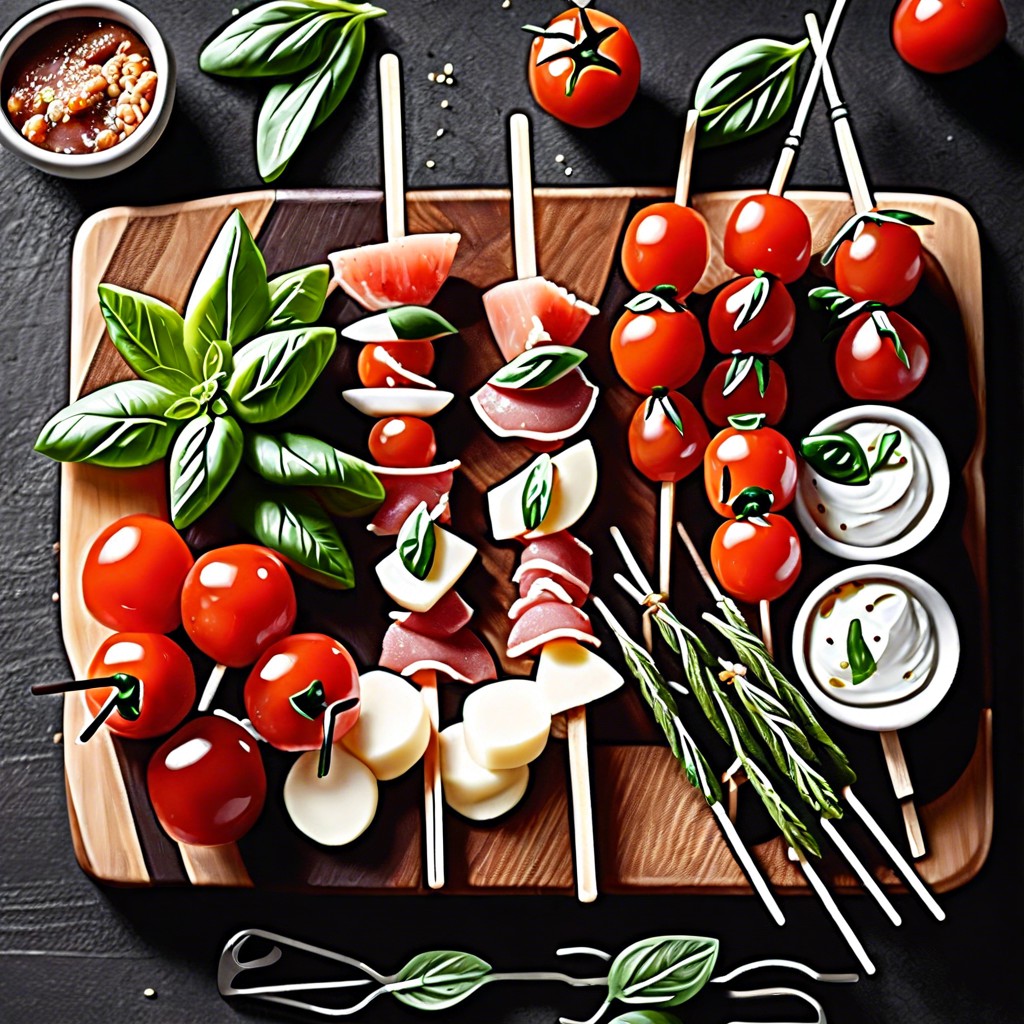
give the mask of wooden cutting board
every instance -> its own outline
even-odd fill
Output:
[[[985,632],[984,393],[980,255],[976,225],[962,205],[933,195],[883,194],[878,203],[922,213],[936,223],[921,230],[930,258],[926,282],[909,304],[933,341],[930,379],[904,404],[940,434],[958,479],[942,527],[915,553],[903,560],[951,598],[965,643],[959,678],[945,707],[904,736],[918,788],[930,852],[917,866],[939,892],[963,884],[978,871],[988,852],[992,826],[991,716]],[[380,811],[368,834],[347,848],[323,850],[298,835],[285,816],[279,792],[290,758],[268,750],[268,806],[256,828],[236,846],[202,849],[175,844],[159,829],[145,795],[145,764],[156,744],[115,739],[104,729],[86,746],[72,742],[86,721],[82,695],[65,698],[65,767],[72,837],[81,867],[100,880],[123,885],[193,884],[422,893],[421,769],[381,787]],[[331,250],[383,239],[382,196],[372,191],[262,191],[156,208],[117,208],[89,218],[76,237],[72,273],[70,397],[132,375],[105,335],[95,288],[104,280],[153,294],[181,309],[205,252],[228,213],[238,207],[257,237],[272,274],[323,260]],[[437,421],[440,456],[464,461],[452,499],[454,528],[480,546],[481,557],[459,588],[477,610],[473,625],[495,651],[504,651],[515,547],[493,545],[487,534],[481,493],[527,461],[527,449],[489,437],[468,408],[466,396],[502,362],[483,319],[480,293],[513,274],[507,190],[416,192],[407,196],[409,232],[458,230],[463,236],[450,280],[435,304],[461,329],[458,338],[440,344],[435,379],[460,397]],[[632,210],[667,191],[618,188],[536,191],[536,223],[540,271],[603,309],[579,343],[589,351],[587,374],[603,388],[598,410],[586,430],[598,449],[602,482],[595,506],[575,531],[595,548],[595,589],[636,629],[636,612],[619,597],[610,576],[621,568],[606,529],[619,523],[648,567],[652,562],[655,490],[627,464],[624,426],[640,400],[617,381],[606,341],[629,291],[616,265],[620,235]],[[601,891],[748,893],[749,889],[700,797],[687,785],[629,682],[622,692],[590,710]],[[528,797],[515,813],[491,826],[474,825],[445,810],[448,892],[572,893],[573,878],[565,744],[554,740],[535,767]],[[163,465],[129,472],[66,464],[62,469],[61,584],[63,637],[73,672],[82,674],[107,631],[87,615],[81,597],[80,570],[91,536],[117,516],[142,510],[166,515]],[[388,610],[370,568],[388,546],[349,522],[342,527],[360,578],[356,591],[338,596],[299,582],[300,627],[334,633],[347,643],[364,668],[374,665]],[[821,327],[800,296],[809,279],[792,287],[800,309],[798,337],[780,357],[790,382],[791,411],[782,425],[792,437],[848,401],[840,394],[818,337]],[[363,455],[369,423],[344,406],[336,393],[355,379],[354,363],[343,344],[303,415],[341,447]],[[829,725],[863,774],[857,791],[900,842],[902,831],[876,739]],[[741,790],[739,825],[763,869],[781,891],[806,891],[756,803]],[[776,643],[785,652],[787,631],[802,598],[839,564],[804,541],[804,574],[792,594],[774,604]],[[816,253],[853,211],[848,195],[830,192],[793,192],[812,220]],[[710,605],[687,560],[676,552],[673,603],[682,620],[696,626]],[[697,479],[681,484],[676,511],[705,550],[716,523]],[[695,197],[717,240],[740,191]],[[720,770],[731,760],[690,703],[682,711]],[[731,277],[717,248],[692,305],[704,313],[704,294]],[[337,291],[325,311],[325,323],[345,324],[362,313]],[[442,686],[442,717],[455,721],[465,687]],[[856,888],[844,866],[826,857],[821,870],[840,889]],[[709,352],[703,371],[687,390],[693,399],[717,354]],[[879,860],[876,875],[894,889],[900,883]],[[529,662],[505,663],[508,674],[527,674]],[[240,688],[244,672],[225,683],[228,695]],[[949,408],[960,408],[958,425],[948,425]],[[198,658],[197,679],[208,665]]]

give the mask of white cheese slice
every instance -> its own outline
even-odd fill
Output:
[[[523,766],[536,759],[544,751],[550,731],[551,717],[537,682],[529,679],[508,679],[475,688],[463,705],[463,720],[466,746],[472,758],[485,769],[500,770]]]
[[[522,503],[523,491],[530,468],[530,464],[507,480],[488,491],[487,498],[492,534],[497,541],[523,536],[529,539],[569,529],[586,513],[596,493],[598,474],[595,452],[591,440],[585,440],[552,457],[553,475],[551,499],[547,513],[537,529],[528,532],[524,521]]]
[[[401,607],[414,612],[426,612],[452,588],[471,563],[477,551],[474,546],[461,538],[434,525],[436,545],[433,564],[426,578],[422,581],[412,574],[403,564],[397,548],[376,566],[377,575],[384,590]]]
[[[343,399],[363,414],[377,418],[398,415],[410,415],[422,417],[432,416],[445,408],[452,400],[454,396],[453,392],[436,389],[394,387],[349,389],[342,392]]]
[[[398,675],[382,670],[375,670],[360,675],[360,715],[354,727],[341,738],[342,745],[369,768],[378,780],[385,781],[399,777],[419,761],[426,749],[430,736],[430,724],[428,712],[417,688]]]
[[[519,803],[526,791],[529,779],[529,769],[525,766],[508,770],[494,771],[481,767],[470,755],[465,744],[463,723],[456,723],[442,730],[439,736],[440,766],[442,783],[446,800],[455,811],[472,820],[481,821],[490,820],[508,812]]]
[[[285,781],[283,791],[285,807],[292,821],[300,831],[314,841],[326,846],[340,846],[353,842],[369,827],[376,813],[378,798],[377,780],[370,769],[338,743],[334,745],[329,773],[322,779],[317,777],[319,750],[305,752],[295,761]]]
[[[539,658],[536,681],[547,709],[554,715],[599,699],[618,690],[624,683],[623,676],[603,658],[572,640],[554,640],[545,645]]]

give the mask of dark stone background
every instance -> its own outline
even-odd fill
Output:
[[[103,182],[74,184],[28,170],[6,152],[0,153],[0,354],[2,365],[0,507],[3,686],[8,701],[0,718],[0,1020],[14,1022],[211,1022],[236,1019],[215,990],[215,962],[223,941],[240,926],[264,926],[347,950],[388,971],[423,948],[469,948],[505,967],[550,967],[556,945],[586,943],[618,950],[637,937],[671,931],[718,935],[725,967],[761,956],[802,957],[825,969],[851,969],[852,958],[814,900],[788,900],[789,926],[777,931],[752,898],[603,898],[593,907],[537,898],[311,898],[197,891],[130,892],[99,889],[77,869],[68,836],[60,749],[51,739],[60,726],[59,702],[25,699],[30,680],[60,678],[66,670],[55,607],[58,470],[30,450],[38,428],[65,396],[69,266],[73,233],[85,216],[109,205],[161,203],[260,186],[252,151],[258,88],[212,80],[197,71],[196,53],[238,0],[140,0],[176,52],[180,76],[174,117],[159,147],[135,168]],[[831,1020],[876,1024],[1021,1021],[1021,615],[1021,240],[1024,2],[1010,0],[1011,41],[977,68],[943,78],[920,76],[897,59],[888,40],[889,0],[856,0],[848,13],[835,63],[874,187],[949,194],[970,205],[982,230],[991,438],[987,465],[996,682],[997,818],[993,853],[976,881],[943,899],[949,921],[939,926],[909,897],[897,900],[906,924],[896,932],[864,898],[843,904],[880,968],[878,975],[855,986],[822,991]],[[555,153],[573,167],[572,184],[667,184],[674,180],[682,114],[699,71],[724,47],[749,36],[797,37],[805,2],[634,0],[610,5],[629,18],[644,59],[643,92],[622,122],[601,131],[577,133],[535,112],[523,76],[527,40],[516,26],[555,14],[556,3],[516,0],[504,11],[499,0],[391,0],[392,16],[372,24],[367,61],[342,111],[306,145],[279,183],[281,187],[374,186],[381,181],[374,58],[389,47],[403,58],[406,88],[408,185],[418,187],[506,183],[505,119],[516,106],[534,112],[536,178],[542,185],[566,182]],[[549,1022],[560,1013],[587,1017],[594,998],[560,988],[494,987],[445,1017],[457,1021]],[[773,136],[698,157],[695,191],[765,183],[781,136]],[[792,183],[801,186],[837,186],[841,177],[822,107],[817,108]],[[786,1015],[776,1007],[729,1005],[708,990],[681,1014],[689,1022]],[[457,87],[434,87],[425,76],[449,59],[456,67]],[[382,1004],[365,1020],[413,1020],[413,1012]],[[0,0],[0,21],[5,27],[29,5]]]

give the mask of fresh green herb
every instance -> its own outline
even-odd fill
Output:
[[[397,550],[402,563],[413,576],[420,580],[426,580],[433,566],[436,550],[436,531],[425,502],[421,502],[404,522],[397,536]]]
[[[772,491],[761,487],[751,486],[741,490],[732,501],[730,507],[736,520],[759,520],[763,522],[763,517],[767,515],[771,510],[774,499]]]
[[[638,314],[649,312],[656,310],[668,313],[683,312],[687,307],[676,300],[677,290],[673,285],[656,285],[651,291],[639,293],[625,304],[625,308],[631,312]]]
[[[769,298],[771,286],[770,279],[761,272],[756,272],[753,280],[731,296],[730,299],[739,299],[741,304],[732,328],[737,332],[756,318],[763,310]]]
[[[698,142],[705,147],[717,146],[745,138],[769,128],[786,115],[793,98],[798,63],[809,42],[806,38],[795,44],[766,39],[754,39],[738,45],[725,52],[710,65],[698,82],[694,104],[700,116]]]
[[[895,453],[902,440],[902,435],[899,430],[885,431],[878,443],[876,454],[871,466],[872,473],[883,467],[888,463]]]
[[[422,340],[434,340],[440,337],[457,333],[457,329],[446,319],[437,313],[425,307],[406,305],[387,310],[386,315],[398,339],[411,341]]]
[[[856,686],[866,681],[877,671],[877,664],[863,637],[862,625],[859,618],[855,618],[850,622],[847,638],[847,656],[852,676],[852,684]]]
[[[462,1001],[483,984],[491,972],[491,966],[473,954],[451,951],[437,951],[417,955],[398,973],[393,991],[394,997],[401,1002],[416,1009],[432,1011],[446,1009]]]
[[[678,1018],[671,1014],[647,1010],[635,1010],[616,1016],[608,1024],[681,1024]]]
[[[724,380],[722,393],[723,397],[727,397],[739,388],[752,370],[756,374],[759,395],[763,398],[766,393],[770,378],[771,367],[770,360],[758,355],[739,355],[732,358]]]
[[[551,345],[545,345],[531,350],[524,351],[492,376],[488,383],[495,387],[503,389],[541,389],[557,381],[583,362],[588,354],[579,348]]]
[[[685,436],[684,424],[669,389],[661,386],[657,386],[652,389],[652,393],[647,401],[644,416],[645,421],[649,419],[657,408],[668,419],[681,436]]]
[[[739,431],[751,431],[759,429],[762,427],[767,417],[765,413],[746,413],[728,416],[727,420],[730,426]]]
[[[331,275],[330,267],[324,263],[280,275],[268,281],[270,314],[262,329],[266,331],[301,324],[312,324],[321,316],[326,299]]]
[[[710,979],[718,955],[719,943],[717,939],[701,937],[682,936],[651,938],[635,943],[617,956],[610,967],[608,982],[609,998],[626,1004],[653,1003],[663,1006],[675,1006],[686,1002],[699,992]]]
[[[172,521],[180,528],[188,526],[213,504],[231,480],[241,460],[243,444],[242,429],[232,416],[213,417],[204,413],[188,422],[178,433],[172,450],[170,462],[170,509]]]
[[[856,213],[843,224],[826,249],[821,258],[822,265],[826,265],[832,261],[844,241],[854,241],[864,224],[869,223],[879,225],[890,223],[918,226],[930,225],[934,222],[917,214],[899,210],[879,210]]]
[[[897,356],[902,363],[909,369],[910,365],[909,357],[902,345],[898,332],[885,311],[877,310],[871,313],[871,319],[876,331],[880,338],[890,341],[894,348]]]
[[[819,475],[834,482],[851,485],[865,485],[870,481],[871,471],[867,456],[858,440],[845,430],[821,434],[808,436],[801,440],[799,450],[802,457]]]
[[[521,506],[525,526],[529,531],[538,528],[548,513],[552,497],[554,469],[550,455],[542,453],[535,460],[528,473],[523,488]]]

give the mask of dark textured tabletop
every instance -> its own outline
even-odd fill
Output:
[[[100,182],[70,183],[29,170],[7,152],[0,153],[0,487],[3,712],[0,716],[0,1020],[7,1022],[215,1022],[267,1011],[228,1005],[216,994],[215,961],[225,939],[243,925],[270,928],[353,952],[388,970],[421,949],[466,948],[507,966],[549,967],[555,946],[578,943],[620,949],[637,937],[668,932],[719,936],[725,965],[768,955],[808,960],[825,969],[853,969],[852,957],[813,899],[788,900],[789,926],[778,931],[749,898],[601,898],[595,906],[544,898],[307,898],[250,892],[118,891],[97,887],[77,868],[69,836],[63,781],[59,702],[26,698],[29,682],[61,678],[66,671],[55,603],[58,469],[31,451],[35,434],[66,396],[70,257],[73,234],[85,216],[111,205],[164,203],[259,186],[252,136],[258,89],[204,77],[195,63],[200,45],[231,12],[234,0],[138,0],[158,24],[179,60],[177,100],[170,126],[157,148],[135,168]],[[974,882],[942,898],[949,920],[938,925],[909,897],[896,898],[905,924],[897,931],[863,898],[844,900],[844,908],[880,967],[876,977],[822,993],[831,1020],[859,1024],[992,1023],[1024,1020],[1020,977],[1022,889],[1021,796],[1021,377],[1024,177],[1020,138],[1024,115],[1024,2],[1009,0],[1010,40],[980,66],[941,79],[919,75],[896,58],[888,37],[889,0],[852,0],[834,61],[874,187],[949,194],[967,204],[978,220],[982,238],[990,442],[986,465],[993,606],[996,769],[995,835],[990,856]],[[380,184],[375,56],[391,48],[404,65],[408,186],[497,185],[507,182],[504,120],[517,107],[533,113],[537,182],[565,184],[564,166],[573,167],[572,184],[668,184],[674,179],[683,112],[699,71],[724,47],[750,36],[798,37],[806,0],[704,2],[689,0],[622,0],[607,6],[628,18],[644,61],[642,92],[625,119],[608,129],[576,133],[535,111],[523,75],[527,40],[516,26],[555,14],[559,4],[525,0],[392,0],[390,16],[371,25],[366,62],[343,109],[303,147],[278,185],[291,188]],[[550,988],[494,986],[444,1019],[524,1024],[590,1014],[592,997]],[[764,185],[780,135],[700,155],[694,190]],[[822,106],[817,108],[791,183],[836,188],[842,179]],[[686,1022],[793,1019],[807,1008],[728,1005],[709,992],[679,1012]],[[426,76],[448,60],[456,67],[443,138],[437,138],[440,95]],[[22,0],[0,0],[0,28],[30,7]],[[413,1011],[384,1006],[364,1020],[414,1020]]]

